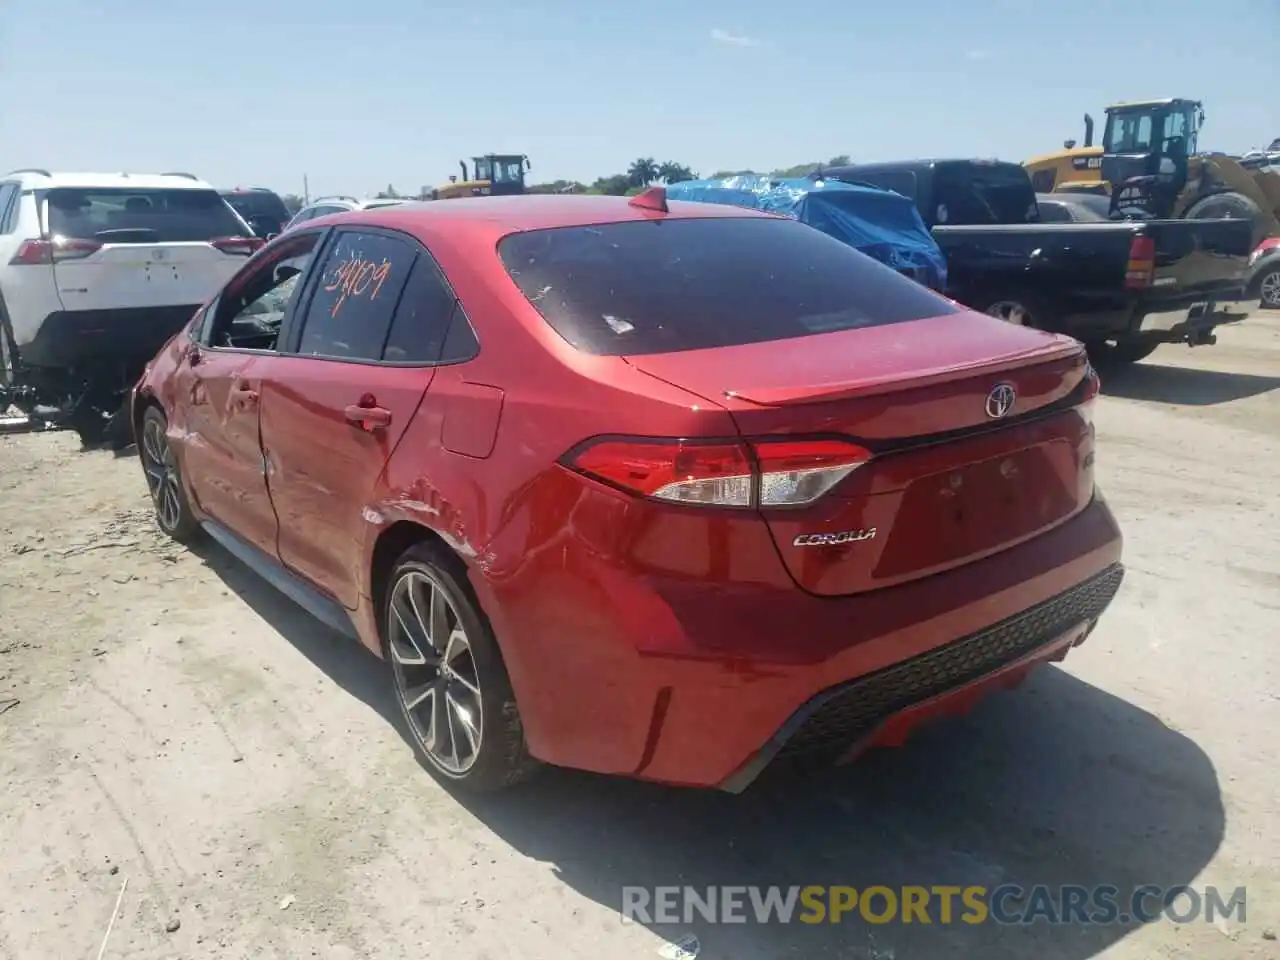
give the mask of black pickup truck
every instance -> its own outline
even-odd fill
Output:
[[[1145,358],[1161,343],[1213,344],[1215,327],[1242,319],[1248,311],[1243,297],[1253,230],[1248,220],[1123,220],[1099,222],[1043,222],[1030,179],[1020,165],[995,161],[965,160],[925,160],[908,162],[861,164],[823,169],[817,176],[887,188],[913,199],[948,260],[948,295],[959,302],[1014,322],[1067,334],[1086,343],[1096,362],[1127,363]]]

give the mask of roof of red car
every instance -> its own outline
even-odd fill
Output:
[[[479,228],[486,232],[501,234],[556,227],[583,226],[602,223],[659,219],[750,217],[771,216],[754,210],[709,203],[671,201],[668,213],[632,206],[626,196],[527,194],[514,196],[464,198],[408,203],[365,211],[331,215],[314,221],[317,225],[330,221],[382,224],[411,232],[416,228],[427,230]]]

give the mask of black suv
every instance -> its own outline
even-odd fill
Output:
[[[234,189],[219,191],[222,197],[249,225],[256,235],[264,239],[269,239],[282,231],[291,215],[281,197],[269,189],[262,187],[238,187]]]

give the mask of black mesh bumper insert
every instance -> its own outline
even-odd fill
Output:
[[[984,630],[830,690],[826,698],[783,745],[777,759],[833,760],[893,713],[978,679],[1039,650],[1076,626],[1097,619],[1112,601],[1123,579],[1123,568],[1117,564],[1066,592]]]

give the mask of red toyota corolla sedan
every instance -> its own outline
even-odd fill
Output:
[[[135,390],[133,411],[140,456],[162,530],[182,541],[202,530],[314,614],[384,656],[417,748],[442,778],[482,790],[515,782],[539,762],[739,792],[775,759],[841,761],[870,746],[898,743],[921,720],[965,707],[986,689],[1014,684],[1036,663],[1059,658],[1087,636],[1121,584],[1121,534],[1094,482],[1093,401],[1099,385],[1079,343],[970,312],[800,222],[720,205],[669,204],[659,188],[638,198],[534,196],[450,200],[336,215],[294,228],[261,250],[155,359]]]

